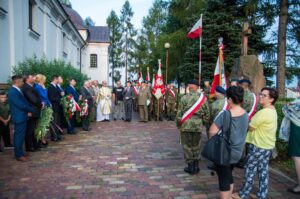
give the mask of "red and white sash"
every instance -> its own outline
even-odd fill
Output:
[[[181,125],[193,116],[194,113],[203,105],[206,100],[206,99],[205,95],[201,94],[199,98],[193,106],[184,113],[182,118],[180,122],[180,126]]]
[[[168,88],[168,90],[172,96],[172,97],[176,99],[176,97],[175,93],[172,89]]]
[[[139,93],[136,87],[134,85],[133,89],[136,95],[137,95],[138,97]]]
[[[254,115],[256,111],[258,103],[258,99],[256,95],[253,93],[252,93],[254,100],[254,102],[252,107],[249,113],[248,112],[249,120],[251,120],[251,119]]]

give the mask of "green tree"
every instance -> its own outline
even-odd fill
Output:
[[[71,4],[70,0],[59,0],[59,2],[71,8],[72,8],[72,4]]]
[[[112,10],[106,21],[108,26],[110,30],[110,48],[109,61],[112,71],[110,74],[110,75],[112,78],[112,83],[114,86],[114,82],[121,79],[121,75],[119,70],[114,70],[117,68],[123,67],[122,66],[122,65],[119,58],[120,58],[122,50],[121,49],[121,24],[119,19],[117,15],[114,10]]]
[[[120,18],[121,26],[122,37],[121,37],[123,53],[122,58],[122,60],[125,66],[125,80],[126,82],[128,78],[127,76],[128,70],[128,66],[133,66],[135,61],[134,58],[135,36],[136,38],[137,33],[131,21],[134,14],[134,13],[128,0],[126,0],[121,10],[121,14]]]
[[[95,26],[96,23],[94,22],[90,16],[89,16],[85,18],[84,22],[85,26]]]

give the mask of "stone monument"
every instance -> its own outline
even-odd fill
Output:
[[[230,77],[230,79],[234,78],[243,79],[249,79],[252,83],[252,91],[256,93],[259,93],[261,89],[262,88],[266,86],[266,82],[265,77],[263,71],[263,66],[260,62],[256,55],[247,55],[248,51],[248,38],[251,34],[252,32],[250,26],[248,22],[244,22],[243,26],[242,37],[242,47],[241,54],[240,58],[236,59],[235,64],[232,69]]]

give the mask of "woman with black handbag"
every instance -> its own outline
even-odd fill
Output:
[[[239,161],[241,157],[248,127],[248,115],[245,110],[240,106],[243,101],[243,97],[244,93],[243,89],[239,87],[234,86],[228,88],[226,92],[227,101],[230,108],[229,111],[224,111],[219,114],[214,121],[209,130],[210,140],[219,140],[215,144],[215,149],[219,150],[218,160],[213,161],[216,165],[216,172],[218,176],[219,182],[220,199],[231,199],[231,195],[233,190],[234,184],[232,172],[233,168],[233,165]],[[220,137],[227,142],[223,142],[218,145],[216,144],[221,141]]]

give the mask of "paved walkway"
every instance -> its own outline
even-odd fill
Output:
[[[0,198],[25,198],[32,199],[53,198],[57,199],[64,198],[70,199],[85,198],[157,198],[161,199],[172,198],[217,198],[218,194],[217,176],[212,176],[206,168],[206,161],[201,161],[201,172],[196,176],[190,176],[183,172],[184,163],[182,151],[179,141],[179,134],[173,122],[150,122],[146,124],[137,122],[127,123],[119,121],[107,123],[98,123],[93,125],[93,131],[87,133],[81,132],[76,135],[67,135],[65,141],[57,143],[51,142],[49,147],[41,152],[31,154],[29,163],[22,163],[15,161],[12,157],[12,150],[6,150],[4,154],[0,156]],[[284,199],[291,199],[296,197],[288,194],[285,190],[294,184],[280,175],[271,173],[269,198]],[[236,169],[235,174],[236,183],[239,188],[243,177],[242,170]]]

